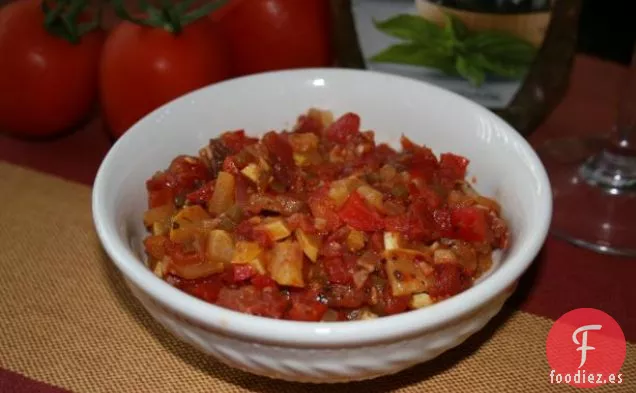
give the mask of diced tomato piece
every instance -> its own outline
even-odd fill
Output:
[[[230,266],[225,268],[225,270],[221,273],[219,275],[223,283],[232,286],[235,284],[234,279],[234,273],[233,266]]]
[[[411,204],[405,215],[388,217],[384,219],[384,226],[387,231],[403,233],[412,240],[419,241],[429,241],[434,239],[434,232],[437,228],[436,223],[427,202],[424,200],[418,199]]]
[[[359,133],[361,121],[359,116],[353,113],[346,113],[339,118],[326,129],[326,135],[328,139],[334,142],[344,144],[353,136]]]
[[[414,198],[421,202],[425,203],[429,210],[432,211],[440,207],[443,202],[441,197],[434,190],[427,186],[422,186],[420,187],[416,187],[417,191],[413,191],[411,194]]]
[[[205,247],[199,247],[199,249],[191,249],[187,248],[184,244],[180,243],[172,242],[167,242],[165,248],[166,246],[166,253],[171,259],[173,264],[182,265],[192,265],[196,264],[203,263],[205,258],[204,257],[202,250]]]
[[[332,308],[346,308],[353,309],[361,307],[365,303],[366,299],[365,288],[356,289],[355,287],[348,285],[340,285],[336,284],[328,287],[325,291],[325,296],[327,299],[328,306]]]
[[[324,228],[319,228],[325,231],[334,231],[342,225],[342,222],[339,215],[335,211],[333,204],[327,194],[326,188],[322,188],[308,197],[308,204],[312,214],[317,219],[324,220]]]
[[[454,208],[451,212],[451,223],[453,227],[454,233],[452,237],[471,242],[481,242],[486,241],[488,228],[487,226],[486,211],[476,207],[469,207]]]
[[[508,247],[509,239],[509,234],[508,227],[506,223],[502,218],[492,215],[488,214],[487,217],[488,223],[488,227],[492,236],[491,243],[494,247],[505,249]]]
[[[374,156],[381,166],[387,163],[389,160],[397,155],[396,151],[388,145],[384,143],[376,146],[373,153]]]
[[[381,296],[378,297],[378,302],[371,309],[380,315],[391,315],[403,312],[407,309],[410,301],[410,296],[393,296],[389,285],[385,285],[381,290]]]
[[[337,242],[333,241],[325,241],[320,249],[319,254],[327,258],[341,257],[345,253],[345,248],[342,243]]]
[[[234,154],[238,153],[247,146],[254,144],[258,142],[258,138],[247,137],[244,130],[236,130],[238,131],[227,132],[222,135],[221,139],[225,146]]]
[[[353,274],[355,270],[356,262],[356,258],[349,255],[344,257],[335,257],[327,258],[323,261],[323,265],[327,274],[329,281],[336,284],[349,284],[353,283]]]
[[[204,163],[197,157],[183,156],[179,156],[170,163],[168,171],[176,190],[176,194],[188,192],[196,187],[197,183],[201,183],[206,181],[208,176],[208,170]]]
[[[401,142],[404,150],[408,151],[411,155],[409,175],[414,178],[419,178],[429,182],[433,180],[439,167],[439,164],[437,159],[433,152],[429,148],[421,146],[415,144],[407,138],[403,136]]]
[[[451,296],[461,292],[470,286],[470,278],[459,264],[453,263],[433,264],[434,272],[428,290],[429,295],[436,298]]]
[[[267,232],[261,229],[256,227],[248,221],[244,220],[236,227],[235,232],[236,236],[241,240],[254,241],[258,243],[262,248],[268,249],[273,247],[274,243],[273,241]]]
[[[174,194],[172,189],[166,188],[159,190],[153,191],[149,191],[148,204],[149,208],[154,208],[174,203]]]
[[[319,294],[313,290],[307,290],[303,291],[293,291],[290,296],[291,306],[286,315],[287,319],[299,321],[320,321],[328,308],[326,304],[321,303],[319,300]]]
[[[287,219],[287,223],[291,231],[292,230],[301,229],[303,232],[312,234],[317,232],[314,223],[312,219],[308,214],[300,213],[295,213]]]
[[[440,157],[440,171],[442,177],[451,180],[461,180],[465,178],[466,174],[466,170],[469,163],[469,160],[464,157],[450,153],[443,153]]]
[[[249,201],[248,188],[248,184],[246,179],[242,176],[235,176],[235,200],[238,205],[242,207],[246,205]]]
[[[272,131],[267,133],[263,137],[262,142],[274,158],[278,162],[284,167],[291,167],[295,166],[293,158],[293,151],[290,143],[278,133]]]
[[[321,119],[313,116],[302,115],[297,119],[297,123],[294,131],[301,133],[309,132],[318,135],[322,132],[323,126]]]
[[[208,302],[213,303],[217,301],[219,293],[223,285],[218,274],[208,277],[203,279],[189,280],[182,279],[176,276],[170,276],[176,287],[192,295]]]
[[[273,247],[274,246],[274,242],[269,234],[264,230],[258,228],[254,228],[252,238],[252,240],[256,241],[262,248],[269,249]]]
[[[202,205],[207,203],[211,197],[213,193],[214,189],[214,182],[210,181],[199,188],[197,190],[187,194],[185,199],[192,204],[197,204]]]
[[[395,232],[404,233],[408,232],[409,228],[409,221],[408,217],[404,215],[394,216],[386,217],[384,221],[385,221],[385,229],[388,231]]]
[[[156,172],[151,178],[146,181],[146,187],[148,191],[157,191],[173,187],[168,177],[167,173],[163,172]]]
[[[173,184],[170,176],[164,172],[158,172],[146,181],[146,188],[148,191],[148,202],[149,208],[157,207],[173,203],[174,195],[174,184]]]
[[[251,276],[250,283],[259,289],[262,289],[266,287],[272,287],[276,288],[277,287],[277,283],[270,277],[266,275],[258,274]]]
[[[156,260],[162,259],[166,254],[166,247],[170,240],[165,236],[160,235],[156,236],[152,235],[144,238],[144,247],[146,251],[150,256]]]
[[[270,287],[259,289],[251,285],[247,285],[235,289],[227,287],[223,287],[220,291],[216,304],[222,307],[249,314],[281,319],[288,307],[289,303],[288,299],[280,293],[278,289]]]
[[[223,171],[226,172],[230,173],[234,175],[238,175],[240,171],[240,170],[237,164],[234,156],[228,156],[224,159],[223,164]]]
[[[350,320],[348,318],[349,313],[348,311],[340,310],[341,311],[337,311],[337,315],[336,320],[339,321],[346,321]]]
[[[351,231],[347,226],[343,226],[329,234],[325,240],[325,243],[336,243],[340,245],[342,245],[346,240]]]
[[[383,234],[380,232],[375,232],[371,235],[370,239],[370,243],[372,251],[380,252],[384,250],[384,241]]]
[[[247,220],[243,220],[245,221],[240,222],[235,229],[235,233],[239,239],[244,240],[253,240],[253,234],[254,226]]]
[[[342,170],[341,166],[337,165],[333,163],[324,163],[319,166],[318,171],[316,174],[320,180],[326,183],[330,182],[337,178],[340,174]]]
[[[208,176],[208,169],[198,157],[179,156],[171,162],[167,172],[159,172],[146,182],[146,187],[149,192],[149,205],[151,208],[173,203],[175,195],[186,194],[191,192],[200,184],[206,181]]]
[[[418,167],[414,165],[409,169],[409,174],[412,178],[419,179],[423,179],[427,181],[431,181],[430,180],[433,176],[433,170],[431,170],[425,166],[421,167]]]
[[[293,188],[296,192],[296,189],[301,188],[301,184],[302,180],[299,175],[293,159],[293,151],[291,145],[288,140],[279,134],[272,131],[264,135],[262,141],[266,147],[270,154],[269,158],[271,162],[272,174],[275,181],[283,185],[286,189]]]
[[[341,219],[350,226],[355,229],[363,231],[373,231],[382,230],[384,227],[384,222],[381,216],[375,211],[368,207],[361,196],[357,192],[353,192],[345,202],[338,214]]]
[[[328,285],[329,281],[328,277],[323,266],[322,261],[318,263],[309,262],[307,259],[305,259],[303,269],[303,278],[306,283],[308,283],[307,287],[316,289],[321,288]]]
[[[233,282],[238,283],[247,280],[254,276],[256,272],[252,266],[248,264],[233,264],[232,266]]]
[[[434,211],[433,216],[437,229],[441,237],[445,237],[449,238],[453,236],[453,228],[451,220],[451,211],[447,208],[442,208]]]
[[[409,207],[407,214],[409,225],[407,235],[411,240],[420,241],[429,241],[433,239],[433,233],[435,230],[435,223],[431,212],[426,202],[419,200],[415,200]]]

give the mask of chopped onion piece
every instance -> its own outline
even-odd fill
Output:
[[[283,240],[291,235],[291,232],[286,223],[280,218],[270,219],[264,222],[261,226],[273,241]]]
[[[228,264],[231,262],[234,252],[234,241],[229,233],[218,229],[210,231],[207,238],[206,251],[206,257],[209,261],[220,262],[224,264]]]
[[[304,133],[295,133],[289,134],[289,141],[295,153],[296,152],[304,153],[318,148],[319,142],[318,137],[314,134],[310,132]]]
[[[449,263],[453,263],[457,262],[457,259],[455,255],[451,250],[445,249],[436,249],[433,254],[434,263],[436,264]]]
[[[169,204],[150,209],[145,212],[143,217],[144,225],[148,228],[152,227],[155,222],[165,222],[170,220],[172,212],[174,211],[174,207],[172,204]]]
[[[401,234],[397,232],[384,232],[384,244],[385,250],[392,250],[402,248],[404,248],[404,242],[403,238]]]
[[[328,309],[323,316],[322,319],[323,322],[334,322],[338,320],[338,312],[332,309]]]
[[[392,166],[388,164],[386,164],[380,169],[379,173],[380,177],[383,182],[387,182],[393,180],[397,174],[397,173],[396,169]]]
[[[213,194],[208,204],[208,210],[212,213],[218,215],[225,212],[234,205],[235,193],[235,179],[233,175],[227,172],[220,171],[218,176],[215,185]]]
[[[417,309],[429,306],[433,304],[434,303],[431,297],[426,293],[420,293],[412,296],[412,297],[409,304],[410,308]]]
[[[383,194],[379,191],[368,185],[363,185],[357,188],[357,192],[361,195],[367,204],[375,208],[380,211],[384,211],[383,198]]]
[[[362,180],[356,177],[349,177],[349,178],[337,180],[331,183],[328,195],[332,199],[336,206],[336,208],[340,208],[344,204],[348,198],[350,194],[363,184]]]
[[[300,245],[304,253],[312,262],[316,262],[318,255],[319,250],[321,246],[321,242],[319,237],[315,235],[309,234],[305,232],[299,228],[295,230],[294,234]]]
[[[349,232],[346,240],[347,246],[351,252],[355,252],[364,248],[366,240],[363,232],[354,229]]]
[[[183,265],[172,263],[169,266],[169,271],[174,274],[185,279],[196,279],[206,277],[223,271],[225,267],[222,262],[205,261],[205,262],[195,264]]]
[[[305,287],[302,270],[303,266],[303,251],[297,242],[290,240],[276,243],[270,254],[270,258],[268,268],[272,278],[280,285],[299,287]]]
[[[376,267],[379,263],[381,259],[379,255],[372,251],[366,251],[359,257],[357,261],[357,265],[362,267],[366,270],[370,272],[374,271]]]
[[[353,273],[353,278],[354,286],[358,289],[362,288],[367,280],[369,276],[370,272],[368,270],[364,269],[360,269]]]
[[[251,163],[241,170],[241,173],[256,184],[259,184],[259,180],[262,172],[260,168],[257,164],[253,163]]]
[[[387,276],[394,296],[398,296],[409,295],[415,293],[423,292],[427,290],[426,279],[423,270],[416,265],[416,259],[419,253],[411,250],[399,250],[393,250],[385,251],[386,263],[385,267]]]
[[[260,274],[266,274],[266,256],[263,249],[256,242],[238,241],[235,248],[231,263],[234,264],[249,264]]]

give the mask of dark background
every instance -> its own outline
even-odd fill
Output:
[[[580,22],[578,52],[587,54],[608,60],[625,64],[629,63],[633,52],[636,35],[636,19],[633,11],[634,5],[634,0],[582,0],[583,5],[580,17]],[[0,6],[11,1],[12,0],[0,0]]]
[[[630,0],[584,0],[580,18],[579,40],[578,51],[609,60],[626,64],[630,62],[633,50],[636,34],[636,21],[633,9],[634,2]]]

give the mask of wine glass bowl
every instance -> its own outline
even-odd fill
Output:
[[[538,153],[549,174],[553,192],[554,208],[551,230],[553,234],[579,246],[599,252],[613,255],[636,256],[636,55],[632,62],[628,73],[622,82],[622,94],[614,127],[607,135],[587,137],[574,137],[551,139],[539,147]]]

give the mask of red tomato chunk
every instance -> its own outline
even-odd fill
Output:
[[[144,242],[149,267],[158,276],[177,288],[204,301],[235,311],[264,317],[302,321],[348,321],[383,317],[425,307],[464,291],[491,266],[492,252],[509,244],[509,232],[498,203],[477,193],[465,180],[469,160],[453,153],[444,153],[437,157],[432,150],[402,137],[400,152],[384,144],[375,145],[373,132],[361,129],[361,118],[350,112],[333,121],[331,114],[313,109],[300,117],[292,131],[268,132],[260,139],[248,136],[243,130],[226,132],[202,148],[197,156],[178,156],[164,171],[159,171],[147,181],[148,207],[143,219],[149,233]]]

